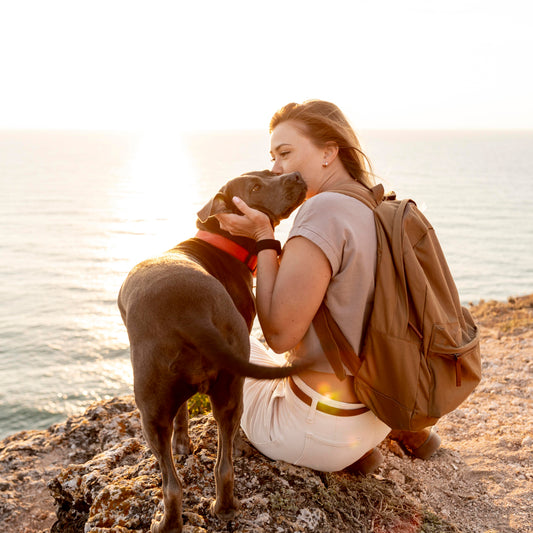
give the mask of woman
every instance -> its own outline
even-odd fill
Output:
[[[370,471],[382,461],[379,451],[374,449],[391,430],[358,401],[354,391],[353,376],[349,375],[343,380],[338,379],[325,356],[311,322],[323,300],[337,323],[357,353],[360,349],[363,330],[369,315],[374,290],[377,242],[372,210],[356,199],[329,191],[355,180],[368,187],[374,184],[369,164],[361,150],[355,133],[338,107],[328,102],[313,100],[300,104],[288,104],[273,116],[270,125],[273,172],[280,174],[299,170],[308,188],[306,201],[299,210],[279,261],[274,239],[274,231],[266,215],[248,207],[240,198],[233,198],[242,215],[218,215],[222,228],[233,234],[254,238],[258,243],[258,256],[256,296],[258,317],[266,340],[272,350],[266,350],[256,339],[252,339],[251,360],[262,365],[284,365],[287,359],[277,354],[289,352],[292,360],[314,360],[309,369],[291,378],[274,381],[246,380],[244,388],[244,410],[241,425],[250,441],[268,457],[323,471],[338,471],[350,466],[363,472]]]

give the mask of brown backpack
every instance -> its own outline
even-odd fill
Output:
[[[361,353],[357,356],[323,302],[313,322],[323,348],[337,376],[342,380],[345,375],[343,363],[355,377],[355,388],[358,398],[392,429],[416,431],[435,424],[438,419],[458,407],[469,395],[481,380],[481,366],[479,332],[469,311],[460,304],[459,295],[433,228],[412,200],[383,199],[383,185],[378,185],[370,190],[355,182],[353,184],[333,191],[354,197],[373,209],[377,233],[378,251],[374,303],[364,335]]]

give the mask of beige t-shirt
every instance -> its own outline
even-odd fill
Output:
[[[363,329],[368,319],[374,294],[377,247],[376,232],[373,211],[356,199],[339,193],[322,192],[307,200],[298,211],[288,239],[298,236],[306,237],[321,249],[329,261],[332,271],[332,277],[325,296],[325,302],[334,319],[356,352],[360,352]],[[322,349],[312,324],[300,343],[291,352],[290,359],[311,357],[318,359],[311,369],[323,372],[334,373]]]

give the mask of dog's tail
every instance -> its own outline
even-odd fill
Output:
[[[203,355],[208,357],[219,368],[228,370],[236,374],[257,379],[278,379],[290,376],[298,373],[311,366],[313,362],[296,363],[286,366],[264,366],[249,362],[247,358],[249,355],[249,347],[245,359],[236,353],[237,350],[228,343],[223,337],[218,330],[212,330],[203,335],[198,336],[195,342],[196,346]]]

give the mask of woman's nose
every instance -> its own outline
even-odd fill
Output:
[[[276,174],[282,174],[283,172],[281,163],[279,161],[275,161],[272,167],[271,171]]]

